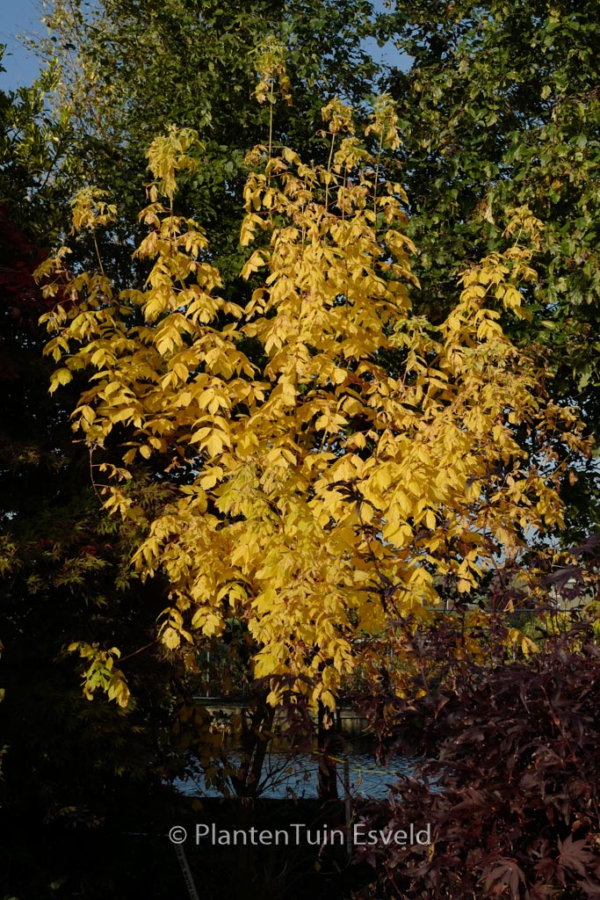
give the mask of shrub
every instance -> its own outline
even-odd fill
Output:
[[[593,628],[580,623],[529,658],[512,661],[499,649],[491,665],[455,664],[449,661],[439,686],[417,701],[388,699],[386,709],[372,707],[371,714],[379,713],[380,721],[393,722],[387,736],[394,751],[408,746],[406,735],[425,761],[418,763],[411,776],[401,776],[391,790],[388,802],[373,803],[364,814],[365,829],[399,830],[411,823],[431,826],[431,845],[402,847],[394,843],[357,847],[357,858],[371,862],[378,870],[377,895],[419,899],[508,897],[535,900],[557,896],[567,898],[600,896],[600,648],[595,644]],[[441,660],[444,650],[442,640],[435,647]]]

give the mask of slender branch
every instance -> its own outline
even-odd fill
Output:
[[[119,664],[121,664],[125,661],[139,654],[153,646],[158,642],[158,637],[146,645],[131,653],[123,657],[119,660]]]

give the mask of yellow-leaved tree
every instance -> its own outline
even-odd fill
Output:
[[[203,637],[220,635],[229,616],[243,620],[255,644],[254,675],[294,677],[313,703],[330,707],[357,661],[368,661],[373,639],[383,635],[399,661],[408,659],[409,636],[398,624],[410,618],[411,628],[426,626],[436,606],[441,577],[454,579],[459,593],[469,593],[499,555],[518,557],[529,534],[562,521],[553,441],[583,449],[575,411],[558,408],[544,396],[544,372],[506,337],[498,321],[504,313],[527,316],[520,284],[536,279],[529,261],[540,225],[525,208],[510,212],[508,234],[516,243],[463,273],[461,301],[440,326],[411,313],[410,293],[419,288],[409,266],[414,247],[404,232],[406,199],[401,185],[388,178],[387,154],[399,145],[393,103],[385,96],[377,101],[365,138],[355,136],[351,111],[336,99],[323,109],[331,146],[328,166],[306,165],[292,149],[258,146],[249,156],[241,245],[255,245],[242,273],[254,288],[250,300],[225,301],[205,236],[195,221],[174,214],[178,170],[195,168],[195,134],[175,128],[152,144],[148,154],[153,180],[149,205],[140,214],[149,231],[135,255],[152,263],[145,286],[116,288],[99,265],[97,272],[69,273],[64,250],[40,267],[46,292],[63,298],[44,319],[53,336],[46,349],[60,365],[53,377],[52,390],[76,376],[88,378],[73,420],[101,464],[103,449],[116,439],[125,446],[122,466],[105,465],[104,503],[110,513],[137,519],[146,532],[134,562],[144,577],[161,572],[170,583],[171,603],[156,627],[166,648],[194,648]],[[132,470],[148,464],[171,488],[170,499],[150,515],[127,486]],[[116,214],[94,190],[87,190],[74,203],[74,231],[102,228]],[[524,451],[523,435],[536,433],[536,454]],[[270,702],[281,700],[280,679],[272,678]],[[396,666],[399,692],[407,666]]]

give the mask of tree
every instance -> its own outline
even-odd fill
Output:
[[[500,0],[408,3],[396,0],[389,15],[380,19],[381,37],[390,37],[412,61],[409,71],[390,70],[387,87],[398,104],[403,143],[400,153],[410,204],[409,234],[421,250],[414,266],[423,290],[414,302],[423,313],[440,322],[457,299],[456,273],[501,246],[505,209],[526,204],[544,224],[536,265],[539,275],[528,304],[532,320],[503,323],[519,347],[537,344],[544,348],[553,377],[548,386],[553,397],[563,404],[580,403],[589,432],[597,435],[599,422],[597,357],[600,263],[597,250],[599,221],[597,195],[600,114],[597,47],[600,25],[596,3],[519,2],[507,4]],[[581,539],[598,525],[598,464],[591,463],[562,487],[567,506],[566,541]]]
[[[500,554],[519,558],[530,533],[561,522],[561,504],[555,488],[561,473],[551,441],[560,441],[568,457],[586,451],[575,412],[544,399],[544,373],[504,335],[498,323],[502,309],[524,318],[528,313],[519,285],[534,280],[530,248],[517,242],[463,273],[461,298],[440,326],[412,314],[408,286],[413,284],[402,187],[388,177],[387,153],[398,147],[395,107],[385,95],[376,102],[364,145],[355,135],[350,109],[336,98],[323,109],[329,128],[329,164],[305,165],[293,150],[259,146],[249,155],[241,245],[259,243],[241,272],[255,288],[246,306],[219,296],[220,276],[210,261],[206,239],[193,219],[174,215],[177,172],[198,170],[194,132],[174,129],[150,146],[150,205],[140,214],[150,230],[135,255],[154,261],[146,287],[116,290],[101,269],[71,277],[65,266],[66,248],[41,267],[47,297],[60,290],[71,299],[43,318],[54,336],[45,350],[63,365],[53,374],[53,390],[92,369],[73,417],[91,449],[108,455],[95,465],[108,474],[104,508],[148,529],[135,560],[141,573],[168,577],[173,604],[163,614],[160,633],[166,647],[194,646],[193,629],[205,637],[221,634],[228,616],[243,618],[257,646],[253,674],[271,679],[270,703],[281,701],[278,683],[294,679],[313,701],[332,708],[341,684],[358,659],[369,662],[369,641],[384,630],[400,664],[393,674],[400,691],[410,662],[410,635],[401,625],[409,613],[423,625],[438,597],[436,576],[454,579],[460,593],[468,593]],[[158,515],[148,516],[127,486],[139,461],[146,460],[172,494]],[[82,192],[73,206],[76,231],[110,225],[115,209],[91,189]],[[528,233],[535,247],[540,225],[527,209],[513,210],[506,237]],[[260,72],[271,97],[281,70],[269,56]],[[536,454],[526,454],[517,440],[518,429],[536,433]],[[127,447],[121,464],[116,464],[113,439]],[[393,353],[399,369],[392,375],[384,360]]]
[[[590,433],[597,431],[598,411],[595,358],[598,279],[596,202],[598,118],[596,45],[599,25],[595,5],[563,3],[474,4],[471,0],[448,4],[395,2],[387,13],[362,2],[255,4],[221,14],[219,6],[202,0],[159,7],[109,0],[86,11],[85,3],[55,2],[47,21],[53,37],[43,49],[46,59],[57,58],[64,76],[58,107],[72,117],[82,137],[80,183],[93,183],[122,198],[121,209],[130,216],[137,207],[144,148],[171,121],[200,130],[207,164],[181,186],[180,211],[198,218],[210,232],[211,253],[221,272],[224,293],[231,299],[245,289],[237,274],[244,262],[236,241],[246,150],[256,142],[269,114],[257,117],[250,100],[255,70],[256,48],[273,32],[286,47],[294,106],[274,110],[275,136],[322,164],[321,148],[313,139],[321,103],[338,93],[366,113],[377,84],[397,100],[403,142],[396,155],[411,202],[408,234],[420,250],[413,263],[423,291],[413,297],[417,309],[438,325],[458,299],[460,272],[503,246],[504,210],[527,205],[545,225],[536,266],[541,275],[528,302],[531,320],[501,321],[509,336],[525,349],[535,344],[548,359],[551,395],[561,404],[580,403]],[[581,540],[597,523],[597,466],[592,460],[563,482],[568,540]],[[362,37],[391,38],[410,65],[407,71],[375,66],[361,47]],[[126,234],[102,247],[105,265],[121,283],[130,269]]]

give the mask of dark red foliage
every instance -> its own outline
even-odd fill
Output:
[[[7,310],[14,319],[21,320],[26,317],[33,325],[37,325],[37,319],[56,301],[45,301],[33,277],[33,273],[37,267],[46,257],[46,252],[36,248],[10,218],[6,204],[0,203],[0,300],[3,310]]]
[[[409,745],[428,761],[418,763],[411,777],[400,777],[387,802],[372,804],[365,816],[366,828],[405,830],[408,823],[431,824],[432,845],[405,847],[392,845],[358,848],[358,858],[368,857],[378,872],[377,895],[424,900],[503,897],[539,899],[557,896],[570,898],[600,897],[600,651],[590,625],[574,625],[570,633],[528,660],[507,661],[500,649],[491,666],[456,666],[451,679],[415,703],[388,698],[385,719],[396,721],[389,735],[396,750]],[[373,699],[371,713],[381,718],[383,710]],[[443,633],[434,652],[444,655]]]

